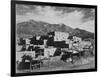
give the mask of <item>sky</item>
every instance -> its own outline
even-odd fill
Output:
[[[73,28],[78,28],[86,30],[90,32],[94,32],[95,24],[95,9],[91,8],[86,8],[70,7],[64,7],[52,6],[48,6],[32,5],[16,4],[16,23],[18,23],[31,20],[32,19],[38,21],[42,21],[47,22],[53,24],[64,24]]]

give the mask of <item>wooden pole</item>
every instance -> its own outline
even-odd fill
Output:
[[[49,50],[48,52],[48,69],[49,67]]]
[[[39,64],[41,68],[41,62],[42,58],[41,60],[42,50],[40,53],[40,61]],[[39,67],[39,69],[40,69],[40,68]]]
[[[30,73],[31,71],[31,60],[30,62]]]
[[[72,44],[72,52],[71,56],[72,60],[72,65],[73,63],[73,54],[72,56],[73,52],[73,42]]]

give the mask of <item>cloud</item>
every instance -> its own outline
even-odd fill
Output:
[[[52,24],[56,24],[63,23],[73,28],[79,28],[87,30],[91,32],[94,32],[94,22],[95,24],[94,19],[95,11],[92,9],[80,8],[64,7],[56,7],[52,6],[54,7],[48,6],[44,6],[28,5],[17,5],[16,8],[16,13],[17,11],[16,16],[16,23],[17,23],[30,20],[30,19],[34,19],[34,20],[47,22]]]

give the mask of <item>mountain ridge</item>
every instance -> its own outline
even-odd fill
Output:
[[[45,22],[41,21],[29,20],[30,21],[22,22],[17,24],[17,33],[18,37],[26,37],[30,36],[43,35],[47,35],[48,32],[56,31],[65,32],[69,33],[71,37],[72,36],[77,36],[83,38],[83,39],[88,38],[92,38],[93,40],[94,36],[94,33],[92,33],[82,29],[76,28],[75,29],[68,26],[62,23],[60,24],[52,24]]]

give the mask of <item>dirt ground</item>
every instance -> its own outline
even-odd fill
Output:
[[[78,69],[90,69],[90,68],[95,68],[95,60],[94,57],[87,57],[87,58],[82,58],[75,61],[73,65],[71,62],[63,62],[63,61],[59,60],[60,57],[58,58],[57,56],[56,58],[52,58],[53,59],[51,62],[50,60],[45,61],[45,63],[43,65],[41,65],[41,67],[38,69],[31,70],[29,69],[29,70],[16,70],[16,73],[27,73],[27,72],[43,72],[43,71],[56,71],[56,70],[78,70]],[[58,60],[57,60],[58,59]]]

